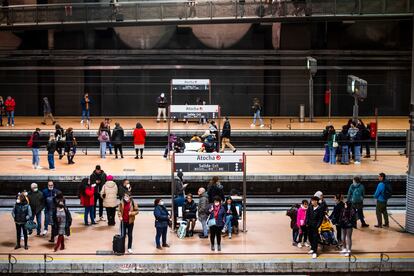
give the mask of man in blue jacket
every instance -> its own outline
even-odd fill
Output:
[[[385,194],[386,186],[386,177],[384,173],[380,173],[379,176],[379,181],[380,181],[377,187],[376,191],[373,198],[377,199],[376,209],[376,213],[378,224],[373,226],[378,228],[387,227],[389,226],[389,222],[387,210],[387,199],[384,194]],[[382,224],[382,214],[384,217],[384,224]]]
[[[44,228],[43,237],[44,235],[45,237],[48,232],[48,227],[52,222],[52,217],[53,211],[55,207],[55,198],[59,190],[54,187],[54,185],[53,181],[49,180],[46,188],[42,191],[45,202],[45,207],[44,211],[45,215],[44,224]]]

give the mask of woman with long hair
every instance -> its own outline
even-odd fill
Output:
[[[74,137],[73,130],[74,129],[70,127],[66,130],[65,137],[65,151],[67,155],[68,163],[69,164],[75,164],[75,162],[73,162],[74,154],[74,152],[77,151],[73,149],[76,147],[76,140]]]
[[[100,157],[103,159],[105,159],[106,155],[106,150],[107,144],[110,140],[109,136],[108,131],[105,125],[105,122],[101,122],[98,132],[98,140],[100,143]]]

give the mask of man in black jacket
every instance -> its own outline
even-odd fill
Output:
[[[31,190],[28,194],[29,203],[32,211],[32,218],[33,222],[36,216],[37,230],[37,236],[40,236],[41,232],[41,226],[42,212],[45,207],[45,199],[42,192],[38,190],[38,186],[37,183],[32,183],[31,186]]]
[[[319,233],[318,229],[322,223],[325,213],[323,209],[319,206],[318,201],[319,203],[319,198],[315,196],[314,195],[311,199],[311,205],[307,210],[306,217],[306,221],[305,223],[308,229],[309,241],[310,239],[311,246],[311,250],[307,253],[312,254],[313,259],[317,258],[317,252],[319,237]]]
[[[157,98],[156,102],[158,107],[157,122],[158,123],[160,122],[160,118],[162,114],[163,116],[164,122],[166,122],[166,111],[168,103],[164,93],[160,93],[162,94],[158,97]]]
[[[92,184],[96,184],[95,192],[94,197],[95,202],[94,206],[94,210],[95,216],[96,218],[96,209],[98,201],[99,201],[99,216],[101,221],[105,221],[104,217],[103,216],[103,200],[100,195],[101,190],[106,181],[106,175],[104,171],[102,170],[100,165],[96,165],[96,167],[90,177],[90,183]]]
[[[236,150],[232,144],[230,142],[231,131],[231,127],[230,122],[228,117],[225,117],[225,121],[223,126],[222,133],[221,138],[222,136],[221,147],[221,151],[219,152],[224,152],[226,146],[230,148],[233,152],[236,152]]]

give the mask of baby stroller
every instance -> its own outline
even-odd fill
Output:
[[[335,231],[332,223],[328,216],[325,216],[321,225],[319,229],[320,237],[320,243],[324,246],[338,245],[338,240],[337,242]]]
[[[214,137],[214,135],[210,135],[206,137],[203,143],[203,147],[205,152],[210,153],[215,152],[217,147],[217,142]]]

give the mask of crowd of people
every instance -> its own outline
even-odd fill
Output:
[[[241,198],[237,191],[231,191],[230,195],[225,198],[223,188],[218,178],[214,176],[207,187],[198,188],[199,202],[195,203],[191,194],[185,192],[187,185],[184,181],[182,173],[178,173],[175,182],[176,186],[173,204],[174,213],[167,210],[162,199],[158,198],[154,200],[154,214],[156,232],[155,239],[155,245],[158,250],[168,246],[167,239],[168,227],[178,228],[177,233],[181,233],[180,238],[193,237],[197,220],[199,220],[202,230],[198,236],[202,239],[208,238],[210,233],[211,250],[221,251],[221,241],[222,235],[227,235],[230,240],[233,233],[238,233],[238,222],[241,212]],[[49,242],[55,243],[54,251],[65,249],[65,236],[71,235],[72,217],[68,208],[63,193],[55,187],[54,182],[49,180],[45,189],[39,190],[37,183],[32,183],[29,191],[24,190],[17,195],[16,202],[13,208],[12,213],[16,227],[16,244],[15,249],[21,248],[21,240],[24,240],[24,249],[28,249],[28,238],[35,230],[38,237],[47,237],[50,229],[50,237]],[[127,242],[127,252],[132,253],[134,221],[139,212],[138,203],[132,198],[132,187],[128,179],[123,179],[120,183],[116,183],[112,175],[107,175],[101,167],[97,165],[89,178],[83,178],[80,184],[78,196],[80,200],[80,204],[84,209],[83,226],[87,227],[102,222],[107,222],[109,228],[116,225],[116,215],[120,223],[121,235]],[[187,227],[182,229],[183,221]],[[106,219],[104,215],[104,207],[106,211]]]
[[[325,153],[323,161],[327,163],[334,164],[339,163],[344,165],[348,165],[352,162],[356,165],[361,164],[361,158],[364,146],[365,146],[366,152],[364,158],[370,158],[370,147],[371,139],[373,138],[370,129],[371,128],[370,124],[365,125],[361,119],[355,120],[350,119],[347,124],[343,126],[341,131],[337,132],[333,125],[327,125],[322,136],[323,140],[326,141],[325,146]]]
[[[361,177],[354,177],[353,182],[349,187],[345,202],[343,194],[338,194],[334,195],[335,205],[331,213],[327,204],[321,191],[317,191],[311,198],[309,204],[308,200],[303,200],[301,204],[296,204],[287,211],[286,215],[290,217],[290,226],[292,230],[292,235],[293,245],[299,248],[306,247],[310,247],[309,253],[315,259],[318,255],[318,245],[334,245],[340,250],[340,254],[349,258],[352,248],[352,237],[353,229],[357,229],[357,221],[360,220],[362,228],[369,227],[365,220],[363,209],[364,208],[365,188],[361,181]],[[380,173],[378,177],[379,182],[376,189],[374,196],[376,200],[376,210],[377,224],[373,226],[377,228],[389,227],[389,220],[387,210],[387,202],[392,196],[392,189],[389,181],[384,173]],[[384,224],[382,219],[384,217]]]

